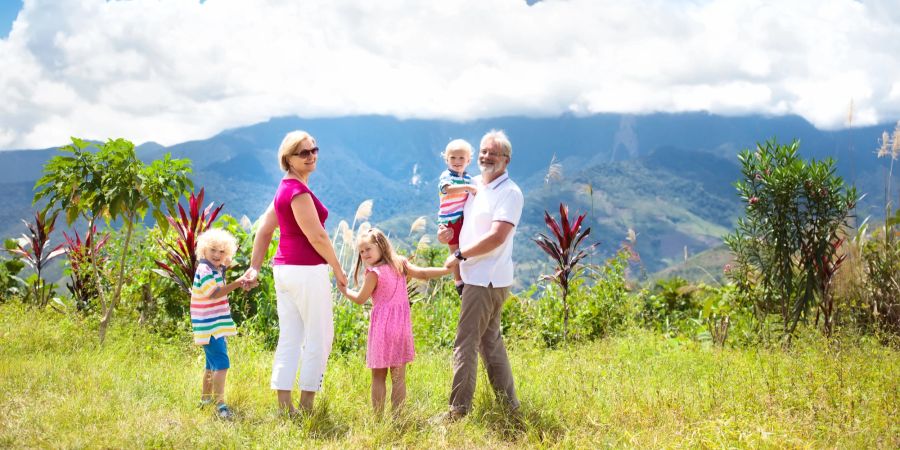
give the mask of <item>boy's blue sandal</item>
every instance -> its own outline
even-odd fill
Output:
[[[214,400],[212,399],[201,399],[199,403],[198,404],[198,408],[202,409],[203,408],[207,407],[213,404]]]
[[[219,419],[226,420],[231,420],[234,418],[234,414],[230,408],[225,404],[219,404],[216,409],[216,414]]]

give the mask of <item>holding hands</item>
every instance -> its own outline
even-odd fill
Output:
[[[255,287],[259,285],[258,276],[258,270],[254,269],[253,267],[249,267],[241,277],[237,281],[241,281],[241,287],[245,292],[250,290]]]
[[[337,268],[334,272],[335,279],[338,289],[342,294],[346,295],[348,284],[348,280],[346,275],[341,268]]]

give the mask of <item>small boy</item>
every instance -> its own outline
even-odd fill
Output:
[[[469,194],[476,195],[477,189],[472,183],[472,177],[465,171],[472,158],[472,147],[468,142],[462,139],[456,139],[447,144],[443,156],[448,167],[440,176],[439,180],[440,202],[438,224],[443,225],[453,230],[453,236],[448,243],[451,253],[455,252],[459,245],[459,237],[463,222],[463,209]],[[463,285],[458,266],[454,266],[453,273],[457,292],[461,295]]]
[[[229,420],[233,419],[233,413],[224,400],[226,376],[230,365],[225,337],[236,335],[236,326],[231,316],[227,294],[246,283],[244,276],[226,285],[224,278],[224,273],[237,249],[236,239],[228,231],[212,228],[198,236],[196,252],[198,263],[191,291],[190,313],[195,344],[203,345],[206,358],[206,364],[202,384],[201,407],[215,402],[217,415],[220,419]]]

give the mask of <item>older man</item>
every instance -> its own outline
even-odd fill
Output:
[[[492,130],[482,137],[478,159],[481,175],[473,180],[478,187],[477,195],[469,196],[463,211],[464,222],[459,237],[459,249],[447,259],[445,266],[450,267],[458,264],[464,285],[461,296],[461,309],[453,351],[453,378],[450,397],[450,409],[447,418],[452,420],[463,416],[471,410],[477,375],[477,354],[481,354],[490,381],[499,400],[507,403],[511,411],[516,411],[519,406],[510,365],[501,334],[500,318],[503,305],[513,281],[514,266],[512,260],[513,240],[523,207],[523,195],[519,187],[509,178],[507,167],[511,159],[511,143],[502,131]],[[452,230],[442,228],[438,239],[446,243],[452,236]]]

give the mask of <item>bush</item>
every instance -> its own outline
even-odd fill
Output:
[[[634,325],[638,314],[638,308],[634,296],[629,294],[626,282],[626,272],[631,254],[626,250],[622,250],[606,262],[593,277],[594,283],[588,290],[584,291],[586,295],[576,294],[573,302],[576,306],[575,322],[576,332],[580,338],[590,340],[602,338],[616,333]]]
[[[724,239],[736,258],[736,268],[731,272],[737,284],[753,295],[758,311],[764,315],[772,314],[781,317],[783,336],[789,340],[799,322],[807,319],[814,308],[824,317],[825,332],[830,332],[834,310],[831,292],[832,278],[843,260],[837,253],[843,241],[839,235],[855,204],[856,194],[854,187],[846,187],[841,177],[836,175],[834,160],[806,162],[798,156],[799,144],[796,140],[790,145],[779,145],[773,140],[757,146],[755,153],[745,149],[739,156],[744,180],[735,184],[740,195],[746,203],[746,217],[739,219],[736,231]]]
[[[414,336],[419,344],[429,348],[452,348],[455,338],[460,308],[460,301],[451,277],[445,277],[435,280],[430,280],[426,286],[426,290],[412,303],[412,319]]]

